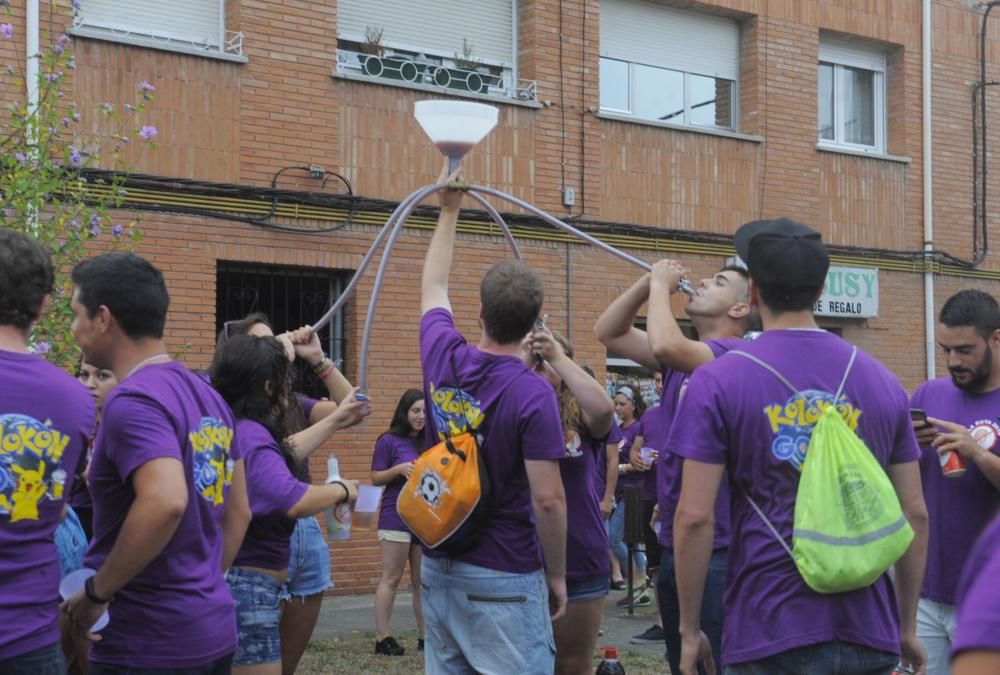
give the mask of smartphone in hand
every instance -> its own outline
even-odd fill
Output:
[[[911,420],[917,423],[917,428],[928,427],[930,424],[927,419],[927,415],[924,410],[917,408],[910,408],[910,414]]]

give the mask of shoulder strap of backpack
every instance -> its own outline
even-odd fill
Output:
[[[743,351],[739,350],[730,350],[729,354],[737,355],[753,362],[772,373],[776,378],[784,384],[794,393],[799,393],[799,389],[794,386],[788,379],[772,366],[759,358]]]
[[[844,389],[846,382],[855,362],[857,354],[857,347],[853,346],[852,352],[849,361],[835,395],[834,400],[834,406],[839,401]]]

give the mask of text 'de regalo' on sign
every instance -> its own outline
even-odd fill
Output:
[[[814,307],[815,315],[851,318],[878,317],[879,301],[878,270],[873,268],[859,268],[831,266],[828,272],[826,283],[823,293]]]

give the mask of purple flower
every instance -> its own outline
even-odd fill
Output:
[[[99,227],[102,220],[101,216],[97,214],[92,214],[89,220],[89,224],[90,224],[92,228]]]
[[[72,112],[72,120],[75,122],[80,122],[81,118],[80,114],[76,112]]]
[[[61,119],[62,124],[64,127],[68,127],[70,123],[70,119],[68,117],[64,116]]]
[[[142,93],[148,93],[155,92],[156,88],[149,82],[144,80],[139,83],[138,88]]]
[[[0,6],[7,7],[9,7],[10,3],[10,0],[0,0]]]
[[[89,230],[89,234],[94,238],[98,237],[101,233],[101,229],[99,225],[92,225]]]
[[[23,164],[25,163],[27,159],[25,155],[23,153],[19,152],[15,152],[14,155],[15,158],[18,163]]]
[[[0,24],[0,35],[4,38],[8,39],[12,38],[13,34],[13,26],[9,23]]]
[[[121,225],[115,225],[112,229],[112,233],[116,238],[120,238],[124,233],[124,227]]]
[[[42,341],[36,345],[34,350],[36,354],[42,355],[47,353],[51,350],[51,346],[48,342]]]
[[[57,54],[61,54],[64,50],[63,46],[57,43],[53,47],[53,52]]]
[[[60,46],[64,46],[70,43],[71,39],[69,35],[63,32],[57,40],[56,44]]]
[[[80,229],[81,225],[82,225],[80,220],[76,218],[75,218],[70,221],[70,227],[76,230]]]
[[[132,111],[136,110],[136,107],[131,104],[127,103],[123,105],[124,109],[128,111]]]
[[[80,8],[81,0],[72,0],[72,5],[73,9],[78,11]]]
[[[113,108],[111,104],[106,102],[105,102],[101,104],[101,107],[104,112],[108,113],[112,112]]]
[[[70,146],[70,154],[69,161],[72,166],[79,166],[82,162],[82,157],[80,151],[74,146]]]
[[[158,131],[155,126],[144,126],[140,129],[139,134],[140,138],[147,141],[157,137]]]
[[[54,72],[53,73],[49,73],[45,75],[47,82],[56,82],[64,75],[60,72]]]

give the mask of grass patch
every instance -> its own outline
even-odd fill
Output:
[[[348,635],[311,641],[297,672],[306,675],[327,675],[339,673],[382,673],[398,675],[423,673],[423,653],[418,651],[416,633],[404,632],[396,636],[401,645],[406,648],[406,654],[400,657],[378,656],[374,654],[375,633],[370,631],[354,631]],[[662,675],[668,672],[668,668],[661,654],[647,654],[625,649],[620,655],[620,659],[629,675]],[[595,651],[594,669],[600,661],[600,655]]]

